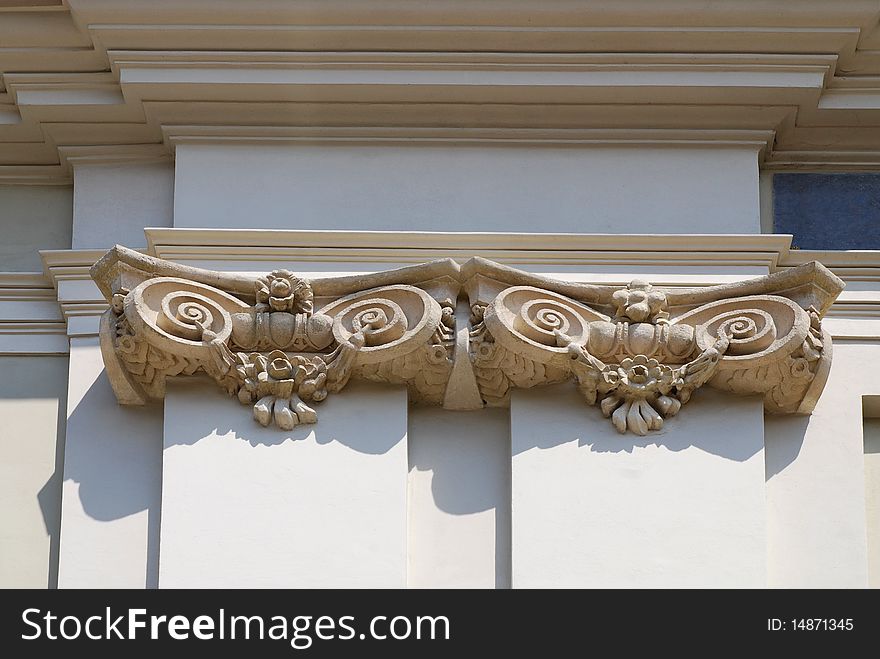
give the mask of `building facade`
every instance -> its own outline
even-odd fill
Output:
[[[0,587],[847,587],[880,586],[880,298],[880,8],[876,0],[724,2],[693,1],[338,0],[0,0]]]

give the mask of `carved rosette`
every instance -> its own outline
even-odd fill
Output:
[[[342,390],[351,379],[405,385],[413,402],[464,408],[508,405],[511,390],[573,381],[588,405],[596,405],[619,432],[641,435],[661,429],[704,384],[736,394],[761,395],[769,413],[810,413],[821,391],[830,368],[831,340],[821,326],[821,317],[843,286],[839,280],[817,263],[740,284],[682,291],[662,290],[638,279],[623,287],[568,284],[531,276],[477,258],[462,266],[446,260],[357,279],[321,279],[319,295],[310,281],[284,269],[254,279],[181,266],[116,247],[93,268],[93,276],[111,303],[100,328],[102,352],[110,380],[120,403],[137,404],[164,398],[166,378],[203,372],[252,409],[257,422],[288,430],[318,420],[313,405]],[[470,299],[470,326],[456,332],[456,294],[464,287]],[[380,284],[359,289],[358,282]]]

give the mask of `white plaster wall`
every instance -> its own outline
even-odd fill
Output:
[[[286,432],[274,427],[264,428],[252,419],[252,409],[219,391],[214,382],[178,379],[169,386],[166,401],[159,587],[403,587],[406,583],[407,398],[405,388],[358,383],[316,406],[320,422]]]
[[[134,248],[146,246],[143,227],[172,227],[174,196],[174,165],[170,163],[129,163],[125,164],[77,164],[74,168],[73,230],[72,245],[74,249],[108,248],[118,243]]]
[[[768,533],[768,580],[770,586],[786,588],[864,588],[867,584],[865,488],[865,463],[863,438],[862,395],[880,393],[880,389],[873,369],[864,366],[880,363],[880,346],[838,340],[834,343],[832,366],[828,382],[812,416],[767,416],[765,426]]]
[[[38,251],[42,249],[66,249],[71,246],[72,208],[72,189],[68,186],[21,186],[0,184],[0,271],[43,271]]]
[[[408,566],[408,586],[422,588],[506,588],[510,586],[510,441],[509,412],[505,409],[488,409],[469,412],[457,412],[427,407],[413,407],[409,409]]]
[[[586,406],[572,385],[561,385],[550,388],[514,391],[511,409],[512,477],[512,567],[513,587],[763,587],[766,583],[766,552],[762,402],[755,397],[735,397],[706,388],[700,390],[675,418],[666,421],[663,430],[647,438],[618,434],[597,408]]]
[[[0,588],[43,588],[55,586],[57,577],[57,557],[60,522],[61,476],[64,431],[67,366],[67,356],[0,356],[0,416]]]
[[[182,144],[177,147],[174,220],[176,227],[221,227],[454,231],[491,231],[656,233],[729,233],[760,233],[757,152],[748,148],[555,148],[547,147],[231,145]]]
[[[134,588],[155,587],[157,583],[159,511],[161,492],[162,410],[160,406],[124,407],[118,405],[104,370],[97,337],[73,338],[71,343],[62,499],[61,539],[58,585],[64,588]]]
[[[867,541],[868,557],[868,583],[871,588],[880,588],[880,419],[876,418],[865,419],[864,426],[866,498]]]

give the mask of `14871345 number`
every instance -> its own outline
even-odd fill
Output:
[[[837,631],[835,630],[852,631],[854,627],[854,623],[852,618],[842,618],[838,619],[830,618],[792,618],[790,621],[791,629],[805,631]]]

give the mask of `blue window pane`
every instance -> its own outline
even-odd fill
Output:
[[[794,234],[793,245],[802,249],[816,249],[837,250],[880,249],[880,173],[843,173],[829,174],[807,173],[776,173],[773,178],[774,232]]]

